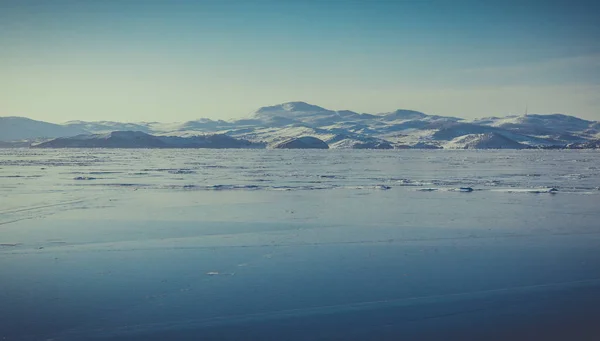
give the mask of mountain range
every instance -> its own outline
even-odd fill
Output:
[[[427,114],[411,110],[398,110],[391,112],[374,114],[362,113],[346,110],[331,110],[303,102],[290,102],[261,108],[244,118],[226,121],[222,120],[201,119],[178,123],[143,122],[129,123],[106,121],[91,122],[73,121],[59,124],[37,121],[22,117],[0,117],[0,147],[20,146],[57,147],[99,147],[166,148],[170,147],[205,148],[244,148],[248,147],[299,148],[364,148],[380,149],[403,148],[450,149],[512,149],[535,148],[597,148],[600,140],[600,123],[562,114],[534,114],[484,118],[472,120]],[[127,141],[123,146],[120,141]]]

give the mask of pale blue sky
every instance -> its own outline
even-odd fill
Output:
[[[471,118],[522,113],[526,105],[536,113],[564,113],[600,121],[600,5],[592,1],[467,1],[435,0],[392,1],[244,1],[62,0],[0,0],[0,116],[14,115],[55,122],[71,120],[182,121],[203,117],[225,119],[241,117],[261,106],[299,100],[333,109],[345,109],[374,113],[402,108],[419,110],[427,113]]]

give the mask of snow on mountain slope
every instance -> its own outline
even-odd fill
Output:
[[[276,117],[280,120],[285,119],[293,121],[297,123],[303,123],[312,127],[317,127],[334,124],[339,122],[358,121],[368,120],[372,119],[374,115],[362,114],[346,110],[338,111],[329,110],[321,107],[303,102],[291,102],[278,105],[259,108],[257,111],[252,114],[252,118],[268,123]]]
[[[236,138],[240,138],[255,142],[263,142],[272,145],[288,140],[291,138],[298,138],[304,136],[310,136],[318,138],[324,141],[328,141],[336,136],[337,134],[322,130],[306,127],[286,127],[282,128],[258,128],[238,133],[234,131],[228,132],[227,135],[232,136]]]
[[[521,144],[498,133],[492,132],[493,133],[477,134],[470,134],[458,137],[443,145],[445,149],[524,149],[529,147],[527,145]]]
[[[500,135],[513,140],[517,142],[529,145],[536,145],[543,146],[557,144],[564,144],[559,140],[555,139],[525,135],[514,131],[491,125],[481,125],[470,123],[453,123],[449,124],[443,125],[435,132],[431,136],[433,140],[444,141],[452,140],[462,136],[481,134],[500,134]]]
[[[346,138],[338,141],[330,145],[330,148],[337,149],[392,149],[394,148],[392,144],[385,140],[373,139],[367,141],[354,139],[350,138]]]
[[[154,125],[152,126],[155,132],[169,132],[178,131],[182,132],[187,131],[208,132],[212,132],[225,129],[232,127],[231,123],[221,120],[213,120],[205,118],[189,121],[177,124],[172,124],[168,126],[164,125]]]
[[[475,124],[497,127],[527,135],[552,135],[570,133],[582,133],[591,128],[593,129],[593,125],[598,122],[586,120],[571,116],[560,114],[543,115],[535,114],[529,114],[518,116],[509,116],[502,118],[495,117],[473,121],[472,123]]]
[[[66,136],[72,136],[84,133],[86,131],[77,127],[72,127],[40,121],[38,121],[23,117],[0,117],[0,141],[12,141],[45,138],[50,138]]]
[[[395,144],[409,145],[413,145],[420,142],[429,143],[437,143],[432,137],[437,130],[435,129],[416,129],[407,129],[406,130],[390,132],[378,135],[378,137],[386,140]]]
[[[458,137],[466,135],[477,134],[483,134],[500,131],[501,129],[495,127],[485,126],[478,125],[469,123],[454,123],[450,124],[441,126],[439,130],[432,135],[432,138],[436,140],[451,140]]]

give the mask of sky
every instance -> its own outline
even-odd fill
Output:
[[[432,114],[473,118],[525,113],[562,113],[600,121],[600,3],[596,1],[511,0],[501,1],[419,0],[305,0],[301,1],[237,0],[200,1],[196,0],[0,0],[0,116],[21,116],[57,123],[73,120],[157,121],[164,122],[185,121],[199,118],[230,119],[245,117],[259,107],[292,101],[303,101],[330,109],[374,113],[388,112],[398,109],[412,109]]]

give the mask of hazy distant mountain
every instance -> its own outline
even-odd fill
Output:
[[[18,148],[29,147],[31,143],[27,141],[16,141],[10,142],[0,141],[0,148]]]
[[[43,138],[49,138],[78,135],[79,134],[86,133],[86,131],[77,127],[72,127],[34,120],[22,117],[0,117],[0,141],[13,141],[34,139]]]
[[[411,110],[396,110],[396,111],[388,113],[379,114],[379,115],[383,121],[392,121],[403,120],[401,121],[410,120],[416,120],[423,119],[427,117],[427,115],[423,113]]]
[[[245,118],[230,121],[202,119],[176,123],[147,122],[127,123],[103,121],[97,122],[72,121],[61,125],[14,117],[0,118],[0,141],[32,140],[56,137],[67,137],[82,134],[105,134],[115,131],[138,131],[158,137],[172,136],[189,138],[199,135],[212,135],[227,136],[237,139],[274,147],[293,139],[308,137],[319,139],[332,148],[370,148],[374,149],[397,148],[516,148],[542,147],[547,148],[573,146],[595,146],[585,142],[600,140],[600,122],[585,120],[576,117],[560,114],[543,115],[535,114],[518,116],[494,117],[471,120],[427,114],[412,110],[400,110],[377,114],[359,113],[348,110],[332,110],[303,102],[290,102],[259,108]]]
[[[87,133],[107,133],[115,131],[139,131],[149,133],[151,130],[146,123],[125,123],[109,121],[97,121],[93,122],[77,121],[70,121],[63,124],[65,126],[78,129]]]

